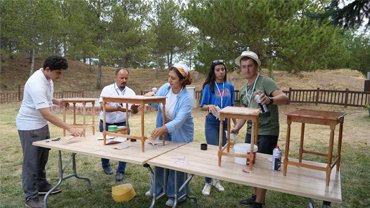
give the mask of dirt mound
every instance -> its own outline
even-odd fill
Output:
[[[364,83],[365,77],[358,71],[347,69],[339,69],[335,70],[319,70],[312,72],[303,72],[296,74],[290,74],[284,71],[274,71],[272,74],[273,79],[277,81],[278,85],[285,90],[290,88],[301,89],[316,89],[314,88],[328,89],[345,90],[345,89],[362,91],[364,87]],[[75,91],[79,90],[100,92],[101,89],[96,89],[97,77],[97,66],[90,66],[79,61],[69,60],[69,69],[63,74],[63,78],[54,83],[56,91],[67,90]],[[11,59],[6,59],[3,63],[3,72],[0,76],[0,92],[5,91],[17,91],[18,85],[23,86],[28,77],[30,66],[29,59],[25,57],[18,57]],[[157,72],[152,69],[130,69],[129,86],[138,93],[149,90],[153,87],[159,87],[168,80],[168,71],[164,70]],[[113,83],[115,68],[109,67],[103,67],[101,87]],[[235,89],[239,89],[245,83],[245,79],[241,76],[239,70],[228,73],[228,81],[234,83]],[[194,71],[190,71],[193,81],[192,85],[196,87],[196,90],[200,90],[207,75]],[[35,62],[35,70],[42,67],[43,59],[37,58]],[[264,68],[261,73],[268,76],[268,71]]]

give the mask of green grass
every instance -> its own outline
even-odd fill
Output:
[[[90,177],[93,189],[88,191],[86,182],[74,178],[66,180],[62,184],[63,193],[49,197],[49,207],[146,207],[150,205],[151,199],[143,195],[149,188],[150,177],[147,169],[139,165],[128,164],[124,181],[133,185],[137,194],[135,198],[127,203],[115,203],[111,197],[111,187],[120,183],[115,182],[114,176],[107,176],[102,172],[101,163],[99,158],[77,155],[77,170],[80,175]],[[15,118],[20,104],[13,103],[0,105],[0,177],[0,207],[24,207],[23,195],[21,185],[22,152],[15,124]],[[352,146],[350,140],[357,136],[346,133],[342,153],[341,171],[343,207],[370,207],[370,176],[370,156],[368,143],[361,141]],[[225,187],[225,192],[219,192],[213,188],[210,197],[204,197],[201,193],[204,182],[203,177],[195,176],[190,185],[192,194],[197,197],[199,207],[240,207],[238,200],[251,195],[253,188],[226,182],[221,182]],[[307,199],[292,195],[269,191],[266,200],[268,208],[292,207],[307,207]],[[360,112],[355,111],[346,121],[345,130],[349,128],[358,128],[357,131],[368,136],[368,127],[370,123],[370,119]],[[194,114],[195,126],[195,141],[204,142],[204,119],[205,113],[195,110]],[[57,162],[57,151],[51,150],[47,170],[47,175],[52,184],[58,180]],[[146,131],[150,131],[154,126],[155,112],[148,112],[146,116]],[[134,115],[131,119],[132,132],[138,131],[139,116]],[[51,136],[58,136],[63,133],[60,129],[50,125]],[[192,207],[195,203],[185,202],[178,207]],[[162,198],[158,202],[156,207],[163,207],[166,199]],[[281,129],[286,128],[283,113],[281,119]],[[69,154],[63,152],[63,161],[67,163]],[[238,137],[238,141],[242,142],[244,131]],[[312,144],[312,148],[320,150],[323,148]],[[117,161],[111,161],[113,167],[117,168]],[[282,135],[279,142],[283,144],[285,135]],[[315,199],[316,206],[321,206],[321,202]],[[338,204],[332,204],[332,207],[342,207]],[[292,150],[292,155],[297,155],[297,151]],[[69,167],[65,172],[69,173],[71,169]]]

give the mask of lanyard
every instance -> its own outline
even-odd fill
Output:
[[[217,82],[215,82],[215,84],[220,95],[221,101],[221,106],[220,106],[222,110],[223,106],[223,102],[224,90],[224,81],[223,84],[223,89],[222,94],[217,84]]]
[[[253,93],[254,92],[257,81],[260,75],[259,72],[255,80],[254,81],[253,85],[252,90],[249,95],[248,90],[246,90],[247,97],[249,97],[248,103],[248,107],[252,106],[251,105],[251,101]]]
[[[115,82],[114,87],[114,88],[118,96],[120,96],[120,95],[117,89],[119,89],[117,85],[116,84]],[[122,96],[124,96],[126,89],[125,87],[121,92],[122,92]]]

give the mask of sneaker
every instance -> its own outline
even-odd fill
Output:
[[[146,192],[145,195],[146,196],[151,197],[152,195],[150,192],[150,190]]]
[[[262,203],[258,203],[256,202],[253,204],[253,208],[263,208],[263,204]]]
[[[252,198],[248,198],[246,199],[240,200],[240,205],[253,205],[257,202],[255,202],[256,198],[256,195],[253,194],[251,197]]]
[[[109,165],[108,167],[104,167],[103,169],[105,174],[108,175],[112,175],[113,173],[113,171]]]
[[[169,198],[166,202],[165,205],[169,207],[172,207],[174,203],[174,202],[173,198]],[[184,196],[182,199],[178,200],[178,203],[184,202],[186,199]]]
[[[212,181],[212,185],[217,189],[220,191],[224,191],[224,188],[221,184],[219,180],[213,179]]]
[[[26,207],[33,208],[44,208],[44,204],[43,204],[42,200],[39,199],[39,197],[34,197],[36,198],[30,198],[26,200],[25,205]]]
[[[39,189],[38,194],[41,195],[45,195],[51,188],[52,190],[52,186],[49,184],[46,185],[41,187],[39,187]],[[56,187],[50,194],[56,194],[61,192],[62,191],[60,187],[61,186]]]
[[[122,181],[124,178],[124,174],[122,173],[117,173],[116,176],[116,181]]]
[[[204,187],[202,191],[202,194],[206,196],[210,195],[211,187],[212,185],[208,183],[205,183]]]

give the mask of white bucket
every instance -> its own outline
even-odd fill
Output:
[[[239,144],[235,144],[233,148],[234,149],[234,153],[243,154],[248,154],[248,158],[249,157],[250,149],[250,144],[248,143],[237,143]],[[234,162],[238,164],[245,165],[247,165],[247,158],[235,157],[234,158]],[[258,148],[255,144],[254,146],[254,157],[253,164],[255,163],[256,153],[258,150]],[[249,158],[248,159],[249,161]]]

